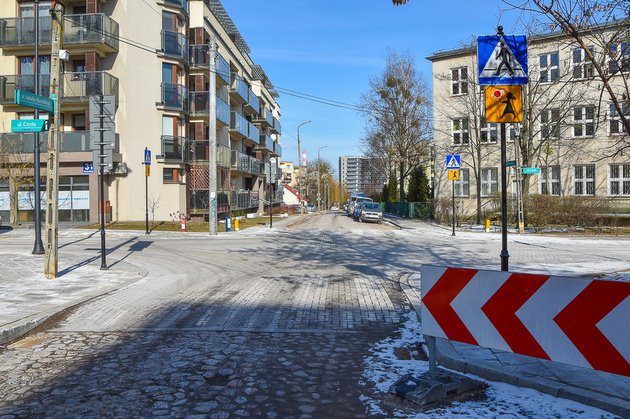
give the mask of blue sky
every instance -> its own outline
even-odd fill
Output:
[[[431,66],[424,58],[437,50],[455,48],[477,35],[493,33],[500,18],[506,32],[523,32],[514,23],[518,16],[513,12],[500,12],[507,7],[498,0],[412,0],[407,6],[393,7],[390,0],[223,0],[223,4],[252,50],[252,59],[263,67],[271,80],[276,86],[348,103],[358,103],[362,94],[367,91],[369,78],[377,75],[384,69],[384,59],[389,49],[399,52],[409,51],[415,58],[424,77],[430,82]],[[339,155],[361,155],[360,141],[364,128],[364,122],[360,114],[350,110],[336,108],[281,94],[283,134],[283,160],[297,161],[296,129],[298,124],[309,119],[314,122],[301,129],[302,148],[307,150],[309,160],[315,159],[318,147],[326,145],[321,155],[336,166]]]

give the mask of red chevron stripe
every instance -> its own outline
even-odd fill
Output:
[[[432,315],[446,335],[448,339],[471,344],[478,345],[477,341],[470,332],[452,307],[451,304],[454,299],[477,273],[477,270],[457,268],[447,268],[447,269],[425,296],[422,298],[422,302]]]
[[[482,307],[481,309],[500,334],[511,349],[515,353],[550,360],[549,356],[517,316],[516,313],[547,280],[550,276],[514,273],[508,279],[492,296]]]
[[[630,376],[630,363],[617,350],[596,325],[630,295],[630,282],[594,280],[559,313],[554,318],[555,322],[590,364],[595,369],[626,376]]]

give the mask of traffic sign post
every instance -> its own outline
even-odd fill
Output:
[[[148,181],[150,176],[151,160],[151,151],[145,147],[144,152],[144,161],[143,163],[145,167],[145,234],[148,235],[150,234],[149,228],[148,203]]]
[[[452,236],[455,236],[456,216],[455,193],[455,181],[459,181],[461,164],[461,156],[458,154],[450,154],[446,156],[446,167],[447,171],[448,179],[452,181]]]
[[[11,132],[16,133],[34,133],[43,132],[47,130],[47,121],[38,119],[32,119],[28,120],[11,120]]]

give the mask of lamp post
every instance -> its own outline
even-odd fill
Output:
[[[298,168],[301,167],[301,148],[300,131],[300,127],[309,124],[313,121],[309,120],[308,120],[298,125],[297,130],[297,141],[298,159],[297,164],[298,162]],[[297,177],[298,185],[298,195],[301,196],[301,186],[299,176]],[[303,207],[301,203],[300,204],[300,208],[302,215],[303,213]]]
[[[321,188],[320,190],[321,184],[320,163],[320,151],[325,148],[327,148],[326,144],[325,146],[321,146],[318,150],[317,157],[318,155],[317,162],[317,183],[318,181],[317,190],[317,200],[318,206],[317,210],[320,211],[321,209]]]

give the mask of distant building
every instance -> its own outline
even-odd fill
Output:
[[[381,191],[383,186],[387,180],[385,176],[376,169],[375,159],[361,156],[343,156],[339,158],[339,182],[342,188],[351,194],[361,192],[372,193]]]
[[[282,172],[281,184],[285,185],[289,185],[293,186],[294,178],[293,174],[294,174],[295,167],[293,162],[280,162],[279,166]]]

